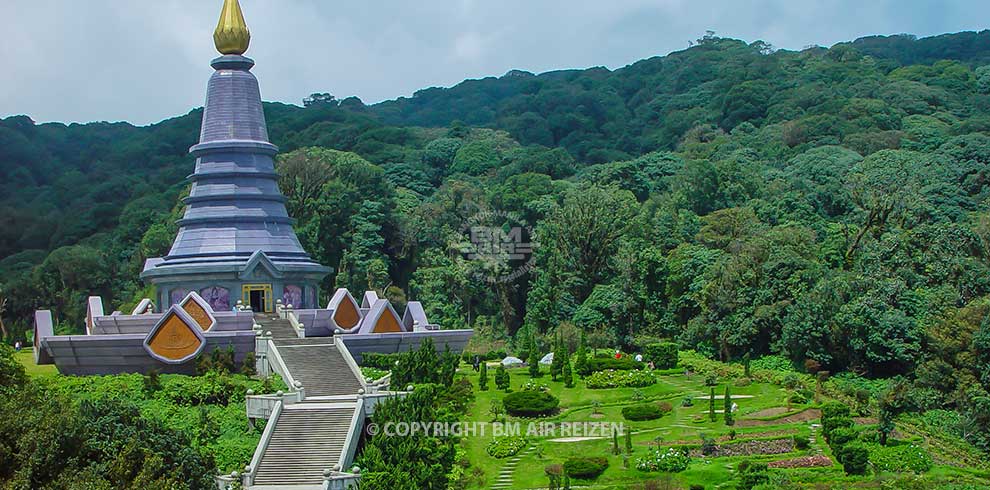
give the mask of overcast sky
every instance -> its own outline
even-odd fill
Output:
[[[358,95],[366,104],[408,95],[429,86],[449,86],[467,78],[498,76],[513,68],[535,72],[595,66],[620,67],[640,59],[681,49],[709,29],[724,37],[766,41],[780,48],[797,49],[813,44],[826,45],[870,34],[910,33],[922,36],[965,30],[981,30],[990,26],[990,2],[983,0],[727,0],[563,0],[393,0],[240,0],[253,38],[247,55],[255,59],[264,99],[298,104],[309,93],[327,91],[340,98]],[[0,116],[25,113],[37,121],[85,122],[103,120],[149,124],[202,106],[214,51],[212,36],[223,0],[0,0]]]

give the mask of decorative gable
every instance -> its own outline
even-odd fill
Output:
[[[242,280],[252,280],[250,281],[264,280],[272,278],[282,278],[283,275],[281,271],[262,250],[257,250],[252,254],[239,275]]]
[[[388,301],[384,299],[379,299],[372,307],[361,323],[360,333],[364,334],[377,333],[395,333],[405,331],[398,315]]]
[[[335,324],[340,328],[344,330],[351,330],[359,324],[361,320],[360,310],[356,301],[345,288],[338,288],[328,304],[327,309],[333,310],[332,318]]]
[[[188,293],[179,305],[196,323],[203,332],[209,331],[216,323],[215,315],[213,315],[214,311],[208,302],[196,292],[194,291]]]
[[[204,349],[206,342],[199,325],[183,308],[175,305],[167,310],[148,334],[143,343],[145,350],[155,359],[170,364],[179,364],[184,363],[196,357]]]

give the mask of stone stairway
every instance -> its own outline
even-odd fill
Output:
[[[344,395],[355,396],[362,387],[361,382],[350,368],[342,355],[330,338],[313,338],[309,339],[296,339],[285,341],[276,341],[276,347],[292,377],[301,383],[305,391],[306,398]]]
[[[277,340],[290,339],[297,339],[298,336],[295,330],[291,325],[289,321],[274,317],[270,314],[255,314],[255,322],[262,326],[262,331],[266,332],[271,331],[273,339]]]
[[[253,486],[323,485],[323,471],[331,468],[339,462],[356,407],[356,402],[327,404],[307,403],[285,406],[275,423],[271,439],[259,463]]]
[[[509,490],[515,488],[513,485],[513,474],[523,456],[535,450],[535,446],[530,446],[514,456],[503,465],[497,477],[496,481],[491,487],[492,490]]]

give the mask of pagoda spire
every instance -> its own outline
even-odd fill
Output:
[[[250,43],[250,33],[243,16],[238,0],[225,0],[219,21],[213,35],[216,48],[223,55],[241,55],[246,52]]]

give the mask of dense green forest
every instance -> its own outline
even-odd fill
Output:
[[[779,353],[807,371],[849,372],[868,377],[907,376],[897,403],[901,410],[955,409],[962,415],[960,431],[983,450],[990,450],[990,79],[990,31],[925,38],[876,37],[795,52],[706,34],[688,49],[612,71],[602,68],[534,74],[519,71],[370,106],[356,99],[323,98],[305,107],[265,104],[272,142],[280,146],[281,186],[302,243],[321,262],[336,268],[325,287],[375,288],[397,301],[422,300],[431,319],[447,327],[473,327],[481,339],[510,341],[520,328],[540,334],[570,323],[606,345],[627,346],[662,337],[724,361]],[[35,124],[25,115],[0,120],[0,278],[9,338],[23,337],[35,308],[53,307],[63,332],[81,328],[85,295],[100,294],[113,308],[148,294],[136,278],[144,258],[167,253],[193,164],[186,150],[195,142],[201,111],[142,128],[123,123]],[[533,263],[512,281],[488,283],[489,265],[465,258],[466,224],[479,215],[525,223],[535,244]]]

